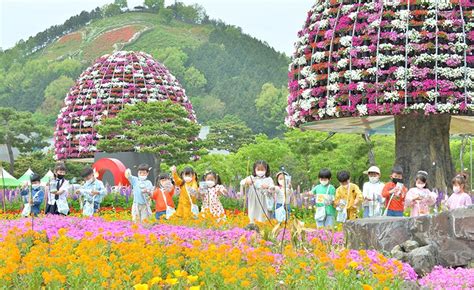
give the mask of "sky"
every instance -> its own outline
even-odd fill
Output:
[[[296,35],[302,26],[306,17],[307,12],[315,1],[311,0],[180,0],[187,4],[201,4],[212,19],[222,19],[225,23],[239,26],[246,33],[268,43],[273,48],[288,55],[293,54],[293,44],[296,39]],[[113,0],[0,0],[0,46],[3,50],[13,46],[21,39],[25,39],[54,25],[61,24],[70,17],[79,13],[84,10],[90,11],[96,7],[113,2]],[[129,8],[142,4],[144,0],[128,0]],[[165,0],[166,5],[173,4],[173,0]]]

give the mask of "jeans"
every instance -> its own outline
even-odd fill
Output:
[[[325,219],[322,221],[316,221],[318,227],[333,227],[334,225],[334,216],[330,215],[326,215]]]
[[[399,217],[403,217],[403,211],[396,211],[388,209],[387,214],[387,216]]]
[[[367,218],[370,217],[369,214],[370,213],[369,210],[369,206],[364,206],[363,209],[363,218]]]
[[[166,210],[164,211],[155,212],[155,218],[158,220],[160,220],[161,217],[165,215],[166,215]]]

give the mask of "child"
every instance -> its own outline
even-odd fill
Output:
[[[33,214],[36,218],[40,212],[40,208],[44,198],[44,188],[40,185],[41,181],[41,177],[37,174],[33,174],[30,179],[31,183],[31,197],[27,195],[30,193],[28,188],[23,189],[20,193],[21,195],[22,196],[26,198],[26,202],[29,204],[30,208],[30,214]]]
[[[67,215],[69,211],[69,208],[67,200],[67,196],[69,188],[69,182],[65,179],[66,169],[65,165],[61,163],[56,165],[54,172],[55,177],[54,180],[49,181],[49,192],[47,196],[47,204],[45,212],[47,214],[53,214],[57,215],[61,214],[63,215]]]
[[[94,170],[90,167],[86,167],[83,171],[81,175],[85,182],[78,191],[84,199],[83,208],[83,215],[87,216],[91,216],[95,213],[100,209],[100,204],[103,198],[106,194],[106,190],[102,181],[96,179]],[[89,208],[92,209],[89,212]]]
[[[252,227],[255,221],[262,222],[269,220],[269,214],[267,208],[267,198],[270,194],[270,190],[274,187],[274,183],[270,175],[270,168],[268,164],[263,160],[259,160],[254,163],[253,167],[253,171],[252,175],[247,177],[241,181],[241,185],[246,185],[248,188],[247,195],[248,209],[248,213],[250,224],[249,226]]]
[[[285,210],[286,214],[286,219],[288,219],[290,214],[291,210],[290,204],[293,198],[293,195],[291,183],[291,177],[285,171],[281,171],[276,174],[277,185],[275,186],[276,198],[276,206],[275,213],[277,213],[278,209],[283,206]],[[282,221],[277,215],[277,220]],[[286,190],[284,189],[286,185]]]
[[[156,188],[153,194],[152,198],[155,202],[155,217],[158,221],[164,214],[168,220],[174,213],[175,206],[173,200],[173,196],[175,192],[175,189],[170,176],[166,173],[162,173],[158,178],[156,182]]]
[[[203,176],[203,180],[206,184],[206,189],[201,191],[203,194],[203,202],[201,212],[210,211],[211,215],[217,218],[225,218],[225,212],[223,207],[219,199],[219,195],[222,195],[228,193],[224,186],[222,186],[220,178],[216,173],[212,172],[208,172]]]
[[[453,194],[449,198],[446,203],[449,210],[460,208],[465,208],[472,204],[472,200],[470,196],[466,192],[466,182],[467,176],[463,175],[464,174],[459,174],[452,179],[453,190]]]
[[[334,219],[336,214],[336,210],[333,205],[333,201],[335,200],[336,190],[334,186],[330,184],[330,182],[332,175],[330,169],[321,169],[318,176],[319,180],[319,184],[312,189],[311,193],[315,195],[316,199],[316,210],[315,219],[318,227],[334,227]]]
[[[406,197],[407,189],[403,184],[403,169],[399,166],[393,166],[391,177],[392,181],[385,184],[382,194],[386,201],[386,208],[385,215],[390,216],[402,217],[403,216],[405,197]]]
[[[133,198],[132,211],[132,218],[133,222],[139,221],[142,222],[151,216],[152,214],[148,198],[152,194],[153,190],[153,186],[151,181],[147,180],[150,168],[148,164],[140,164],[138,167],[138,177],[133,176],[130,169],[125,170],[125,176],[129,181],[131,185],[132,189]]]
[[[175,216],[181,218],[186,218],[195,217],[198,215],[199,211],[196,204],[196,199],[198,194],[198,190],[197,175],[192,168],[188,167],[184,168],[184,169],[179,176],[175,165],[171,169],[174,181],[176,185],[180,187],[180,194],[179,198],[178,207]]]
[[[353,220],[358,218],[358,208],[363,200],[362,193],[357,185],[350,182],[350,176],[349,172],[345,171],[341,171],[337,173],[337,178],[340,184],[336,191],[335,201],[334,203],[337,207],[340,215],[346,217],[339,221],[343,222],[347,219],[348,220]]]
[[[382,192],[385,184],[380,181],[380,169],[376,166],[372,166],[368,169],[367,173],[369,177],[369,182],[364,183],[363,188],[363,196],[364,200],[362,204],[364,211],[363,216],[364,218],[382,215],[382,207],[384,200],[382,196]]]
[[[411,208],[411,212],[410,216],[413,217],[429,214],[430,206],[434,205],[437,198],[437,194],[429,190],[427,184],[428,173],[424,171],[418,171],[418,172],[415,178],[415,187],[411,188],[407,193],[405,199],[405,208]]]

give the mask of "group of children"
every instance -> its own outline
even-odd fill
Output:
[[[369,181],[364,184],[362,190],[351,181],[349,172],[341,171],[336,174],[339,185],[337,189],[331,184],[332,172],[328,169],[321,169],[319,173],[319,184],[310,191],[315,197],[315,219],[318,227],[332,227],[336,221],[341,222],[358,218],[361,207],[365,218],[380,216],[402,216],[405,210],[410,209],[410,216],[427,215],[439,196],[428,188],[428,173],[420,170],[416,176],[414,186],[408,190],[402,183],[403,169],[396,165],[392,170],[389,182],[385,184],[380,180],[381,174],[379,167],[373,166],[366,171]],[[210,171],[205,173],[200,183],[194,170],[188,166],[179,173],[174,165],[171,169],[171,175],[164,173],[158,176],[155,187],[148,178],[150,168],[146,163],[138,166],[137,176],[132,175],[131,170],[127,168],[125,175],[129,181],[132,189],[133,203],[131,212],[133,221],[141,222],[153,216],[152,201],[155,206],[155,219],[168,218],[174,215],[179,218],[195,217],[201,214],[209,214],[218,219],[225,219],[225,211],[218,197],[227,193],[217,173]],[[282,170],[275,175],[276,185],[271,176],[270,167],[264,160],[254,162],[252,174],[244,178],[240,183],[246,190],[246,202],[250,224],[275,219],[279,222],[286,220],[289,214],[291,201],[294,197],[289,174]],[[35,174],[31,177],[31,183],[24,187],[20,194],[26,199],[22,215],[38,214],[43,200],[47,197],[46,214],[60,214],[67,215],[69,211],[67,196],[70,186],[65,178],[66,168],[63,164],[58,164],[54,171],[55,176],[48,184],[49,189],[47,195],[40,183],[40,177]],[[84,183],[75,191],[81,198],[83,215],[92,216],[99,208],[106,191],[103,182],[97,179],[94,170],[90,167],[83,169],[82,176]],[[452,179],[453,193],[443,204],[448,210],[466,207],[472,203],[471,198],[466,192],[466,176],[458,175]],[[179,189],[179,201],[176,209],[173,199],[176,189]],[[196,203],[197,199],[202,199],[202,206],[200,211]]]
[[[318,227],[333,226],[336,220],[342,222],[358,218],[359,214],[359,208],[362,207],[364,218],[380,216],[392,216],[399,217],[403,216],[405,210],[410,209],[410,216],[414,217],[429,214],[431,208],[436,202],[439,195],[428,188],[428,173],[424,171],[418,171],[415,180],[414,186],[408,190],[403,184],[403,171],[400,166],[396,166],[392,169],[390,181],[385,184],[380,180],[381,174],[379,167],[373,166],[367,170],[369,181],[364,184],[362,192],[357,185],[350,182],[350,174],[346,171],[341,171],[336,174],[340,185],[336,190],[334,186],[330,184],[332,173],[327,169],[321,169],[319,173],[319,183],[311,192],[315,195],[316,205],[315,219]],[[443,201],[443,205],[449,210],[466,207],[472,204],[471,197],[466,192],[466,175],[459,174],[452,179],[453,193],[449,198]]]

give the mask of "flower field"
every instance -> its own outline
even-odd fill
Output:
[[[317,289],[402,289],[417,281],[417,276],[410,266],[375,251],[357,251],[344,248],[343,233],[324,230],[313,230],[299,237],[301,243],[296,245],[290,241],[291,230],[286,231],[284,247],[280,248],[282,235],[273,236],[271,225],[260,224],[260,233],[244,230],[247,220],[245,215],[228,213],[228,220],[219,223],[204,217],[194,220],[176,220],[152,222],[141,225],[131,223],[128,211],[102,211],[101,216],[88,219],[77,216],[43,216],[32,220],[28,218],[15,218],[11,215],[4,215],[0,225],[0,287],[37,289],[43,287],[54,289],[67,288],[154,289],[213,289],[217,288],[294,289],[310,288]],[[431,287],[438,280],[427,277],[420,281]]]

